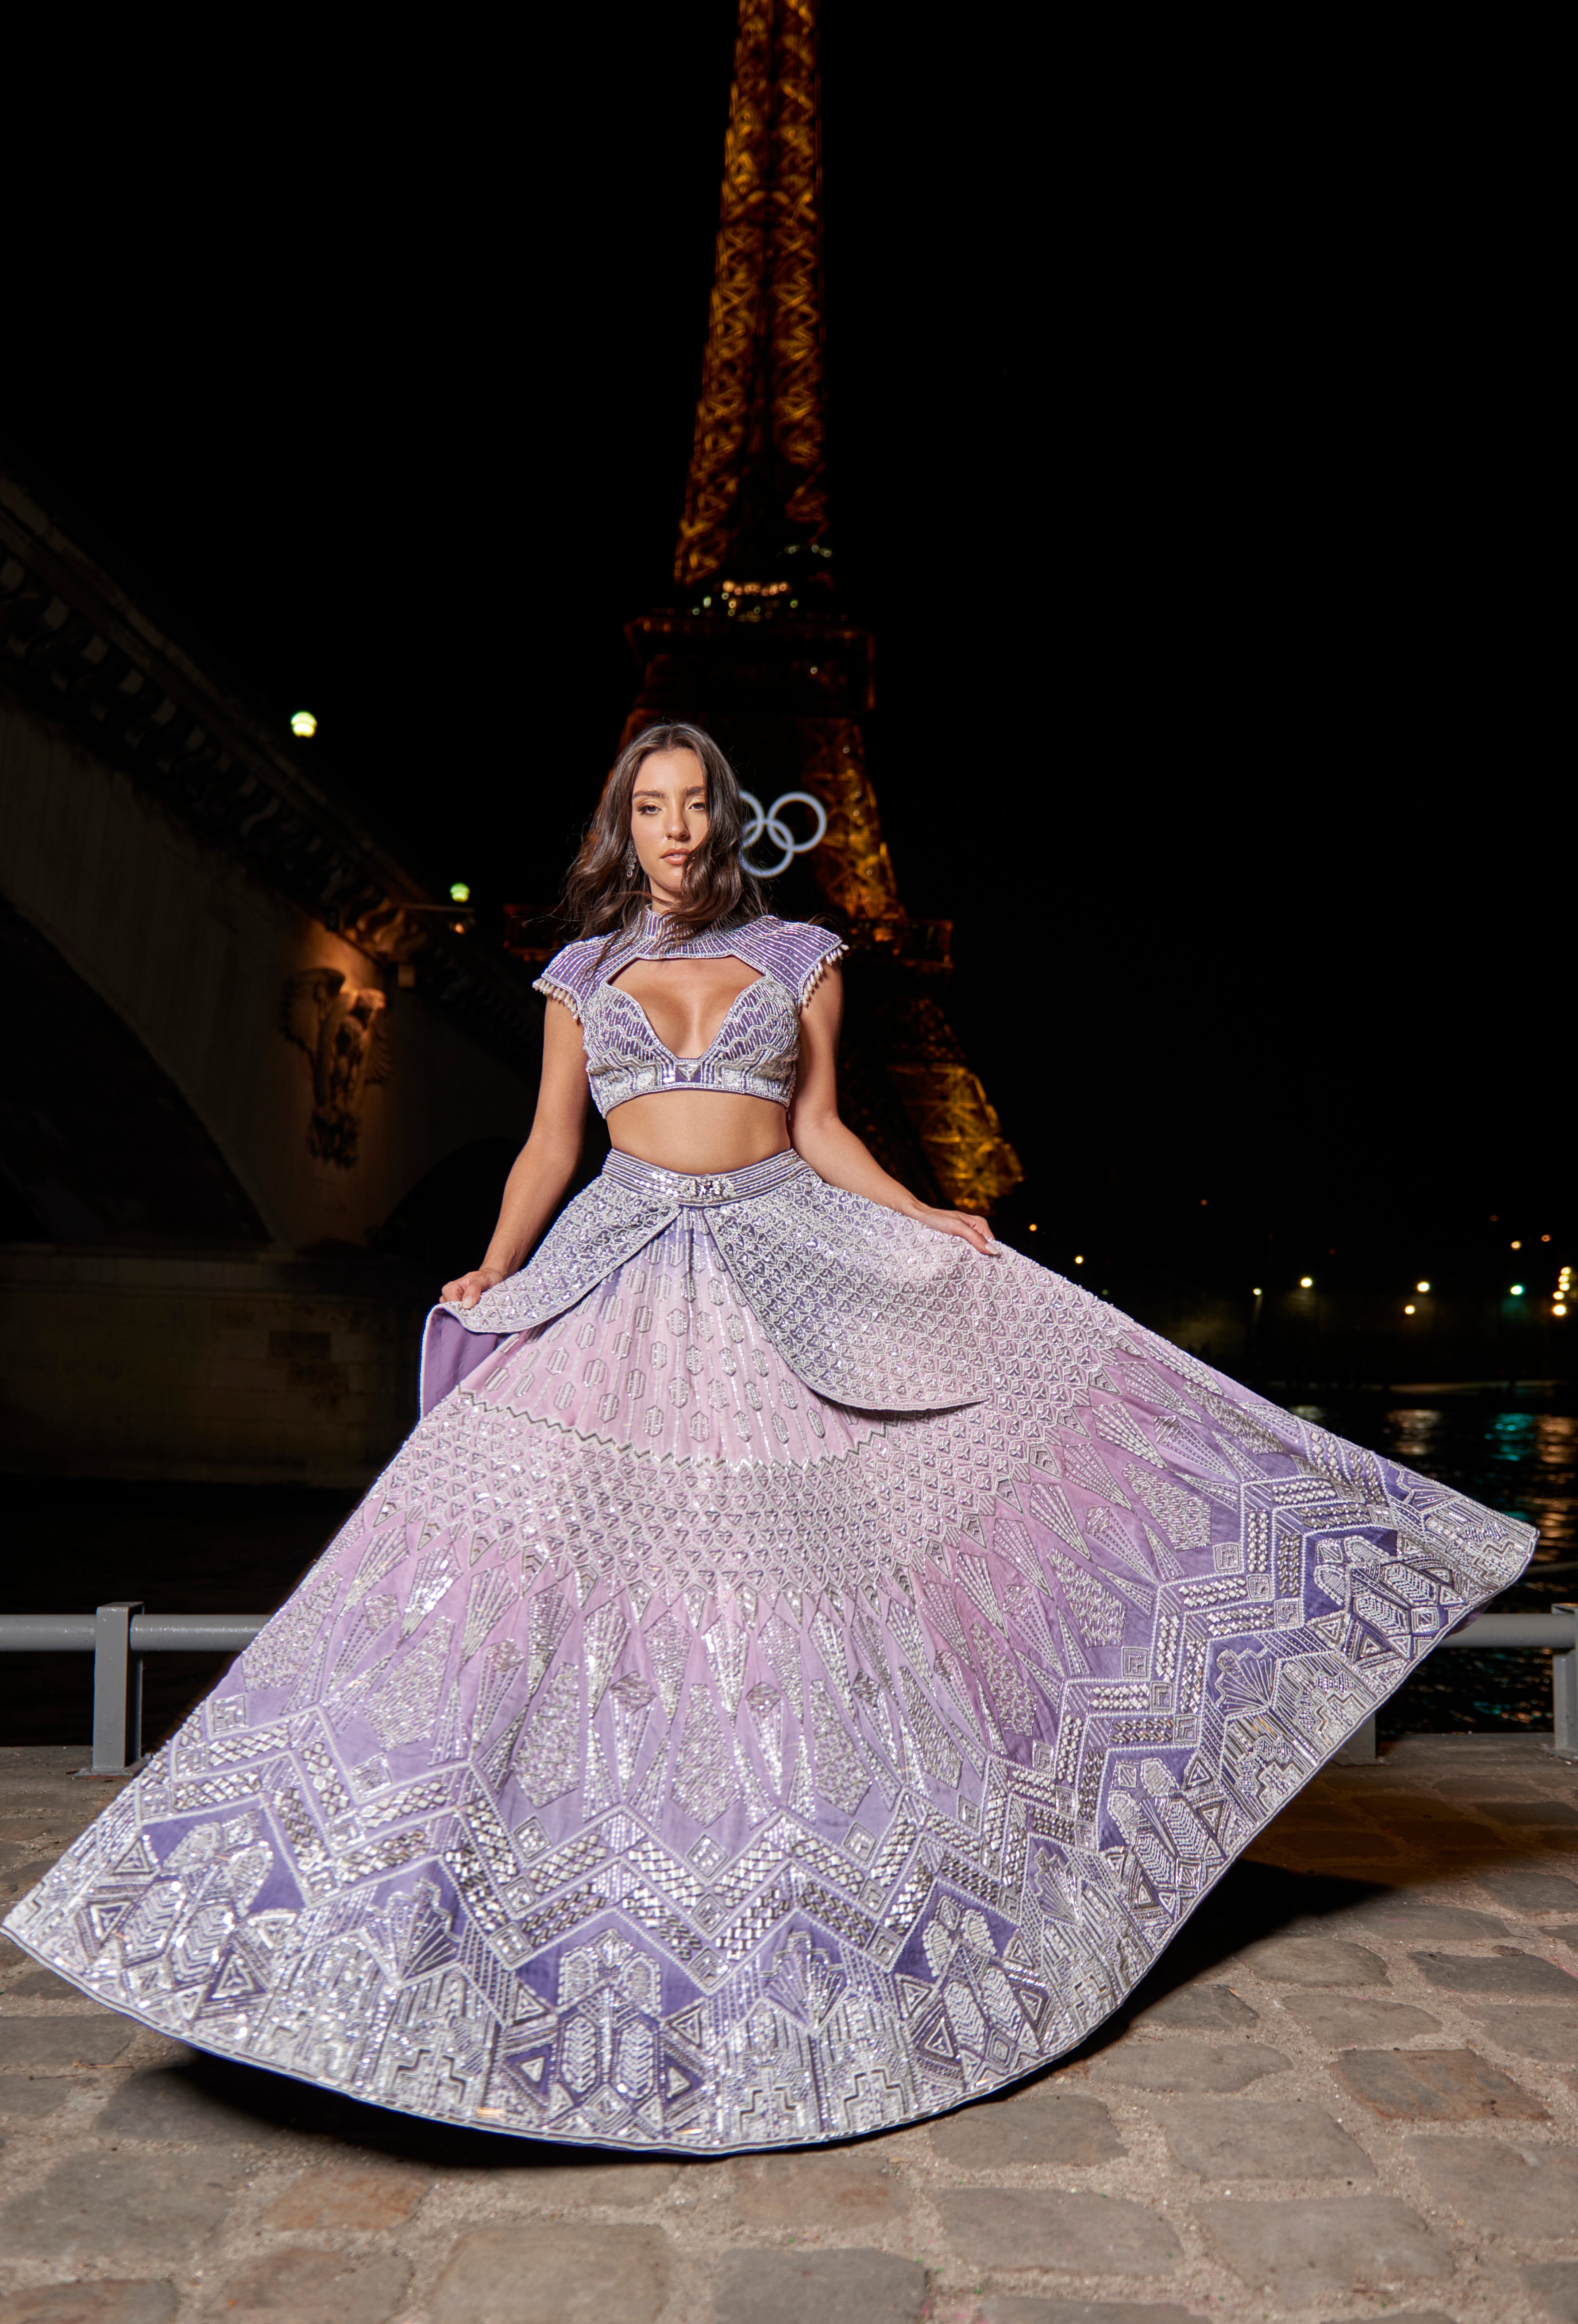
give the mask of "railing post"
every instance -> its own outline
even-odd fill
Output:
[[[141,1757],[142,1658],[131,1656],[129,1634],[132,1618],[142,1611],[142,1601],[126,1601],[100,1606],[96,1609],[92,1769],[95,1774],[121,1772]]]
[[[1552,1650],[1554,1752],[1558,1756],[1578,1758],[1578,1605],[1558,1602],[1552,1610],[1574,1619],[1574,1640],[1565,1647]]]

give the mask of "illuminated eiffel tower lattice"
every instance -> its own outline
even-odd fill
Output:
[[[740,0],[707,344],[674,567],[676,603],[633,622],[626,632],[643,678],[622,740],[660,719],[688,718],[715,734],[764,805],[794,789],[812,794],[827,813],[826,836],[773,882],[773,907],[787,917],[817,917],[838,927],[850,944],[840,1081],[844,1113],[887,1167],[923,1197],[986,1211],[1022,1179],[1021,1167],[946,1017],[941,999],[950,971],[951,922],[912,918],[901,900],[866,761],[861,717],[873,707],[873,636],[841,611],[834,586],[826,476],[819,98],[815,0]],[[785,809],[802,837],[813,826],[808,810]]]

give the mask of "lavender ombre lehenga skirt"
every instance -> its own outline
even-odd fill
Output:
[[[899,1233],[892,1215],[803,1182],[766,1199],[768,1166],[676,1197],[656,1235],[547,1321],[467,1345],[474,1368],[431,1408],[360,1509],[225,1681],[5,1923],[16,1942],[106,2006],[203,2047],[410,2113],[536,2137],[702,2153],[839,2138],[927,2116],[1005,2084],[1073,2047],[1124,1999],[1236,1854],[1454,1623],[1517,1575],[1530,1531],[1279,1410],[1020,1255],[941,1254],[973,1275],[972,1328],[992,1360],[984,1393],[940,1410],[857,1410],[812,1390],[779,1351],[812,1317],[784,1293],[770,1335],[752,1277],[779,1295],[810,1242]],[[618,1188],[579,1199],[555,1236],[583,1256],[635,1216]],[[855,1286],[840,1326],[851,1346],[875,1328]],[[900,1243],[923,1273],[936,1251]]]

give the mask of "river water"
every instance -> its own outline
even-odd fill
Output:
[[[1496,1600],[1496,1611],[1545,1611],[1562,1600],[1578,1600],[1578,1397],[1567,1387],[1545,1396],[1449,1389],[1430,1394],[1337,1394],[1293,1407],[1298,1414],[1539,1528],[1539,1542],[1527,1580]],[[1473,1653],[1450,1650],[1436,1654],[1383,1709],[1377,1723],[1382,1739],[1413,1732],[1551,1728],[1550,1656],[1539,1652]]]

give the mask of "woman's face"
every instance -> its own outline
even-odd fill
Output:
[[[631,796],[631,835],[641,869],[649,884],[655,905],[673,908],[682,901],[686,862],[708,834],[709,825],[705,773],[698,758],[689,749],[652,752],[639,767]]]

